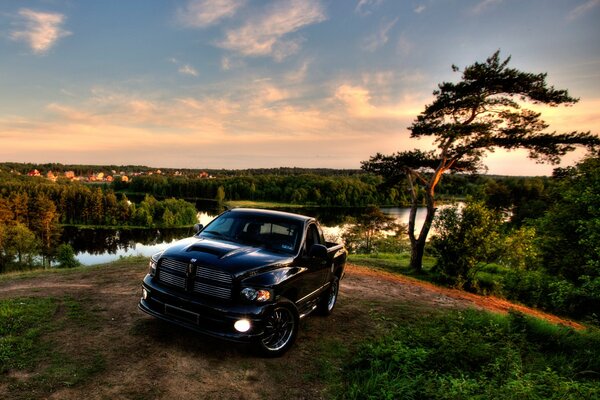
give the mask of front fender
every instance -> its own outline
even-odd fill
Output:
[[[307,268],[297,267],[284,267],[271,270],[246,278],[241,281],[242,286],[250,286],[272,288],[280,285],[292,279],[302,273]]]

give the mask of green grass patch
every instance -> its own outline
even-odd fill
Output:
[[[77,346],[77,351],[73,353],[62,348],[62,343],[55,343],[50,338],[60,332],[80,332],[84,335],[93,333],[97,320],[88,303],[71,297],[59,298],[14,298],[0,301],[0,386],[5,385],[8,391],[7,395],[12,399],[47,398],[52,393],[62,388],[75,386],[82,383],[105,369],[105,362],[100,349],[91,348],[83,350]]]
[[[58,306],[58,302],[53,299],[45,298],[39,299],[35,298],[19,298],[0,301],[0,374],[12,369],[26,369],[34,366],[41,354],[41,348],[40,337],[51,320]]]
[[[398,398],[457,399],[566,399],[598,398],[600,394],[600,331],[591,328],[586,331],[580,332],[514,313],[504,316],[477,311],[464,311],[413,320],[401,324],[388,335],[374,342],[364,344],[344,370],[339,399],[394,399]]]

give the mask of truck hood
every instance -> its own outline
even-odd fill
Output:
[[[263,269],[268,267],[283,266],[293,262],[294,255],[276,252],[269,249],[241,244],[228,241],[204,238],[192,237],[178,241],[165,250],[161,256],[199,265],[217,268],[236,276],[244,275],[248,272]]]

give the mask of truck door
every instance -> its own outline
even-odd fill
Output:
[[[314,223],[308,226],[306,234],[306,239],[302,250],[304,265],[308,270],[304,273],[305,277],[302,284],[304,297],[314,292],[327,282],[328,264],[326,260],[317,259],[308,257],[310,249],[313,244],[322,244],[322,236]]]

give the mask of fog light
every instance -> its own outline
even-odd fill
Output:
[[[244,333],[248,331],[251,327],[251,324],[249,320],[245,319],[240,319],[234,323],[234,328],[239,332]]]
[[[148,292],[144,287],[142,290],[142,298],[145,300],[147,300],[148,296]]]

